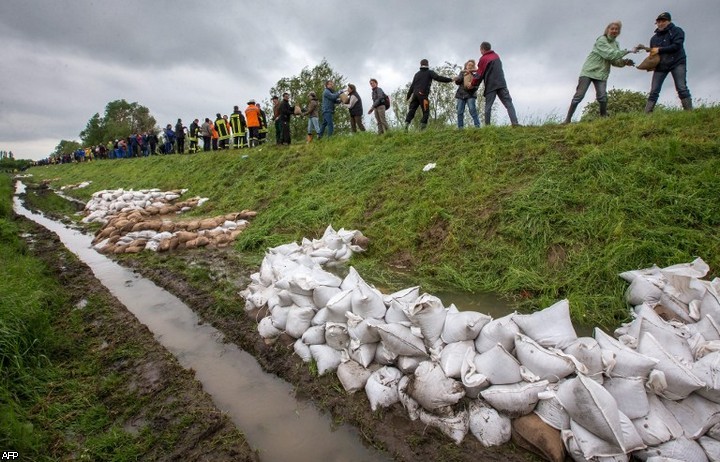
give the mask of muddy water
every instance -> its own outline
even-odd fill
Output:
[[[65,246],[91,268],[97,278],[144,324],[151,330],[158,341],[174,355],[185,368],[192,368],[203,387],[212,397],[218,408],[227,414],[245,435],[250,445],[258,451],[262,461],[367,461],[390,460],[387,455],[364,446],[357,431],[349,426],[334,427],[329,418],[319,412],[309,403],[296,400],[290,385],[274,376],[264,373],[253,357],[233,344],[224,343],[222,334],[208,324],[201,324],[193,311],[175,296],[91,249],[91,237],[26,209],[16,196],[14,202],[15,212],[28,218],[57,234]],[[18,181],[16,194],[24,193],[25,187]]]

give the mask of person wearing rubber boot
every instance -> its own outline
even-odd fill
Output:
[[[652,112],[657,102],[663,84],[668,74],[672,75],[677,93],[684,110],[692,110],[692,101],[690,92],[687,86],[686,76],[687,72],[686,64],[687,60],[684,48],[685,32],[673,23],[670,12],[662,12],[656,19],[656,30],[650,41],[650,55],[660,55],[660,62],[654,70],[651,83],[651,87],[645,109],[646,114]]]
[[[621,67],[635,65],[632,60],[623,58],[629,53],[638,51],[637,49],[629,50],[620,48],[616,38],[620,35],[622,25],[621,21],[614,21],[606,26],[604,34],[597,38],[593,47],[582,68],[577,87],[564,123],[569,124],[575,111],[585,95],[591,83],[594,85],[601,118],[607,116],[607,82],[610,72],[611,66]]]

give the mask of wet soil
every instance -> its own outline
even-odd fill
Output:
[[[145,449],[142,460],[163,461],[191,460],[206,461],[255,461],[259,458],[229,418],[218,410],[190,371],[183,368],[173,356],[157,343],[150,331],[142,324],[96,280],[91,270],[64,247],[55,234],[22,218],[30,253],[44,262],[73,300],[64,319],[60,319],[57,330],[71,336],[74,329],[67,325],[71,310],[82,310],[83,331],[73,342],[89,346],[86,353],[100,364],[99,377],[112,377],[117,381],[109,391],[99,394],[103,405],[115,420],[113,424],[133,434],[149,431],[156,436]]]

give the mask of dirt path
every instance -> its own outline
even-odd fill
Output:
[[[31,231],[27,235],[30,250],[34,256],[44,261],[72,298],[73,304],[68,307],[68,314],[57,327],[62,334],[75,336],[75,343],[89,346],[85,352],[87,358],[100,364],[98,384],[106,377],[113,377],[112,385],[101,392],[102,404],[116,421],[111,423],[134,435],[147,431],[152,432],[141,460],[164,461],[187,460],[210,461],[256,461],[257,456],[228,417],[219,411],[194,377],[192,372],[182,368],[174,357],[155,341],[150,331],[143,325],[95,279],[90,269],[64,248],[55,234],[28,222]],[[73,309],[82,310],[83,332],[77,333],[69,323],[70,313]],[[74,435],[73,439],[80,440],[86,435]],[[72,455],[58,455],[64,459]]]

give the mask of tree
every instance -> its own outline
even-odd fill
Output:
[[[149,109],[136,102],[129,103],[123,99],[110,102],[106,106],[103,118],[97,113],[93,115],[80,135],[83,145],[88,146],[105,143],[110,140],[125,138],[131,134],[155,131],[156,121],[150,114]]]
[[[307,67],[303,68],[299,75],[280,79],[270,91],[271,96],[282,98],[282,94],[286,92],[291,95],[291,104],[297,105],[304,109],[309,101],[309,92],[315,92],[319,103],[322,104],[322,94],[327,80],[334,80],[336,90],[347,87],[345,77],[333,70],[324,58],[320,63],[311,69]],[[304,139],[307,132],[307,118],[291,117],[291,138],[296,139]],[[349,129],[349,115],[347,110],[336,111],[335,120],[335,128],[340,130]],[[272,103],[265,103],[264,108],[268,116],[270,127],[270,137],[274,136],[274,126],[271,121],[272,117]],[[319,109],[320,122],[322,117]]]
[[[60,157],[65,154],[71,155],[78,149],[82,148],[81,144],[76,141],[65,140],[61,140],[50,155],[52,157]]]
[[[457,85],[453,83],[442,83],[434,82],[429,97],[429,105],[430,117],[428,125],[445,126],[457,124],[457,114],[455,96],[457,89]],[[409,103],[407,99],[407,95],[412,82],[408,82],[407,84],[391,93],[392,107],[398,122],[402,124],[409,108]],[[462,67],[458,65],[446,62],[441,66],[434,68],[435,72],[443,76],[454,77],[458,75]],[[417,127],[421,118],[421,109],[419,109],[413,121],[413,125]],[[479,107],[483,105],[482,88],[478,92],[479,97],[477,102]]]
[[[608,93],[608,111],[611,115],[623,113],[643,113],[646,104],[647,97],[644,93],[635,91],[620,89],[611,89]],[[582,114],[581,121],[591,121],[599,118],[599,104],[596,100],[585,106]],[[662,107],[659,104],[657,108]]]

